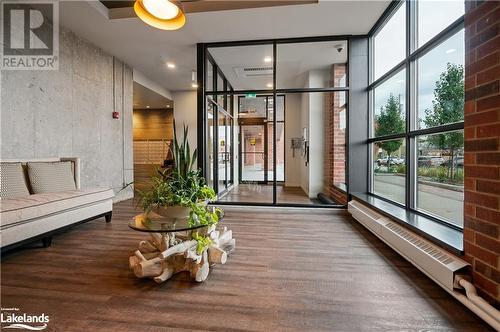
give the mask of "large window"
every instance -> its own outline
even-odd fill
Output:
[[[463,228],[463,173],[464,63],[463,1],[432,2],[420,1],[401,1],[394,4],[390,13],[379,22],[370,39],[370,103],[371,115],[370,138],[370,192],[416,212],[448,223],[459,228]]]

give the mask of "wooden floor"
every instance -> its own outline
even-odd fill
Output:
[[[273,203],[273,186],[264,184],[240,184],[223,197],[218,201],[225,202],[235,202],[246,203],[250,202],[255,203]],[[277,188],[277,199],[278,203],[314,204],[313,202],[300,187],[287,187],[279,185]]]
[[[112,223],[107,224],[101,219],[84,224],[54,238],[52,247],[22,250],[3,257],[1,265],[1,307],[18,307],[23,312],[50,315],[49,331],[159,331],[182,330],[286,331],[456,331],[487,331],[488,327],[457,301],[345,214],[310,210],[263,208],[226,208],[225,224],[232,229],[237,246],[226,265],[216,266],[204,284],[193,284],[187,275],[178,274],[161,286],[150,280],[138,280],[128,269],[128,258],[144,235],[129,229],[126,224],[135,212],[131,201],[116,204]]]

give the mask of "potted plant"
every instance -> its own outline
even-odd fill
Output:
[[[142,197],[140,203],[145,212],[152,211],[160,215],[176,219],[183,219],[190,218],[193,222],[204,217],[196,218],[197,214],[202,214],[201,205],[206,211],[205,207],[208,202],[216,197],[215,193],[212,188],[208,187],[205,180],[201,174],[200,170],[194,168],[197,156],[197,150],[195,149],[192,154],[187,138],[188,134],[188,127],[184,126],[183,137],[182,141],[179,141],[176,134],[176,127],[174,121],[174,139],[170,147],[174,159],[173,170],[158,170],[158,176],[153,178],[153,184],[149,191],[141,193]],[[194,215],[192,211],[197,211]]]

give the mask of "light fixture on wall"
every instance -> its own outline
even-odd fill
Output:
[[[141,20],[147,24],[159,29],[166,30],[176,30],[184,26],[186,19],[181,2],[176,0],[136,0],[134,6],[134,11]]]
[[[191,84],[192,88],[198,88],[198,85],[196,79],[196,71],[192,71],[192,75]]]

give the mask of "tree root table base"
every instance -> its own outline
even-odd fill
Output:
[[[152,278],[155,282],[160,283],[164,282],[178,272],[188,271],[193,279],[197,282],[202,282],[208,277],[210,266],[217,264],[225,264],[229,253],[235,248],[235,239],[232,238],[232,231],[224,227],[217,229],[213,225],[206,231],[212,242],[199,254],[197,250],[198,244],[197,240],[191,239],[188,232],[186,235],[171,233],[150,233],[151,239],[139,242],[139,249],[135,251],[134,255],[129,257],[129,264],[130,268],[138,278]]]

